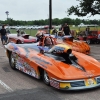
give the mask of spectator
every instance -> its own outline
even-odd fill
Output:
[[[90,31],[90,29],[88,25],[85,31],[86,36],[89,35]]]
[[[3,25],[1,30],[0,31],[1,40],[3,45],[7,42],[7,33],[4,25]]]
[[[19,29],[15,32],[17,32],[17,36],[18,36],[22,35],[20,34],[20,30]]]
[[[59,29],[60,32],[64,26],[64,25],[63,23]]]
[[[62,28],[62,32],[63,31],[65,35],[71,35],[70,27],[69,27],[67,23],[66,22]]]

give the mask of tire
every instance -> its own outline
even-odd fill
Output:
[[[46,71],[44,69],[43,74],[43,80],[46,85],[50,85],[50,80]]]
[[[9,63],[11,68],[15,70],[16,68],[16,61],[12,52],[10,52],[9,57]]]
[[[21,41],[19,40],[18,39],[17,44],[21,44]]]
[[[96,44],[99,44],[100,42],[98,39],[96,42]]]

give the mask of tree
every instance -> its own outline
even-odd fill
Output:
[[[67,9],[68,15],[75,14],[73,15],[81,16],[85,16],[89,14],[93,16],[97,14],[100,14],[100,0],[76,0],[80,2],[79,5],[73,6],[71,6],[71,7]]]

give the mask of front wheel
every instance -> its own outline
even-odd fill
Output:
[[[16,69],[16,60],[14,56],[14,53],[10,52],[9,57],[9,63],[12,69]]]
[[[50,85],[50,80],[47,72],[44,70],[43,75],[43,80],[46,85]]]

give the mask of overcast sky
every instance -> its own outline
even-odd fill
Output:
[[[47,19],[49,16],[49,0],[0,0],[0,20],[6,20],[7,16],[5,12],[8,11],[9,11],[9,15],[8,16],[9,18],[13,18],[13,20],[24,20],[29,21],[34,20]],[[67,10],[67,8],[71,7],[73,5],[78,5],[76,4],[80,3],[75,0],[52,0],[52,18],[57,18],[61,19],[67,17],[67,15],[65,11]],[[79,17],[72,15],[70,16],[69,17],[69,18],[76,19],[76,18],[83,19],[100,19],[100,15],[93,16],[89,18],[85,17],[81,18],[83,17]]]

